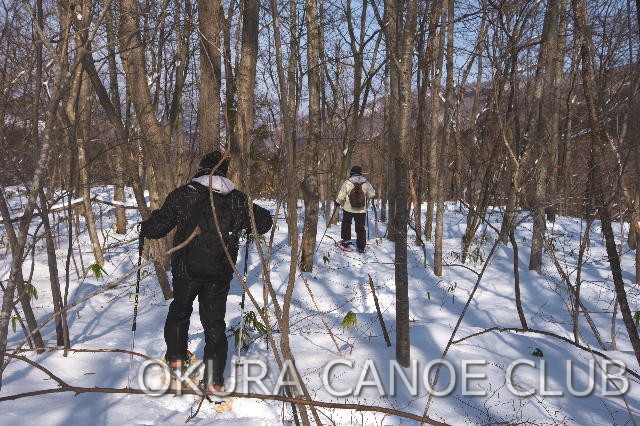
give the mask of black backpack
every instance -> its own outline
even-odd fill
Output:
[[[354,186],[349,194],[349,200],[351,207],[358,208],[364,208],[366,203],[365,199],[365,195],[362,189],[363,183],[358,183],[352,182]]]
[[[216,193],[211,193],[213,200],[220,229],[219,235],[213,216],[211,205],[211,199],[207,188],[207,193],[194,207],[190,229],[195,229],[196,225],[200,227],[201,233],[185,247],[184,259],[188,275],[194,278],[206,280],[227,278],[233,273],[233,269],[228,260],[221,242],[220,235],[225,244],[235,264],[238,252],[240,229],[237,229],[234,211],[234,198],[232,194],[223,195]]]

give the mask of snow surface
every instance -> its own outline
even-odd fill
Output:
[[[446,358],[459,370],[463,360],[487,359],[487,367],[471,367],[471,373],[485,373],[486,379],[471,382],[470,389],[487,391],[487,397],[463,396],[459,381],[450,396],[435,398],[428,415],[449,424],[508,423],[565,424],[632,424],[640,419],[640,385],[628,374],[630,386],[625,402],[621,397],[601,397],[600,371],[596,369],[596,390],[588,397],[569,396],[565,379],[565,360],[572,360],[576,373],[575,388],[584,389],[590,353],[545,335],[489,332],[452,346]],[[389,384],[389,361],[395,358],[395,348],[385,346],[366,274],[372,276],[391,340],[395,342],[393,242],[374,236],[373,218],[370,213],[368,247],[365,256],[339,251],[333,244],[339,237],[339,226],[331,227],[319,248],[313,273],[306,275],[314,295],[341,347],[342,359],[353,361],[354,369],[336,368],[331,382],[340,389],[355,385],[367,359],[374,360],[386,390]],[[432,274],[433,244],[427,241],[425,269],[422,248],[409,244],[411,355],[422,366],[441,355],[483,264],[478,257],[461,267],[459,260],[460,242],[466,226],[466,211],[454,203],[446,204],[444,250],[447,264],[443,278]],[[0,404],[0,425],[42,424],[183,424],[194,407],[194,397],[58,393],[24,398]],[[359,397],[331,397],[323,387],[321,373],[326,363],[339,357],[302,280],[297,278],[291,314],[291,347],[312,398],[323,401],[350,402],[388,407],[422,415],[427,399],[423,384],[415,397],[401,387],[395,396],[379,396],[375,387],[365,387]],[[527,270],[532,222],[525,218],[517,229],[522,301],[529,326],[573,339],[568,291],[547,254],[541,276]],[[68,313],[73,348],[130,349],[135,276],[116,288],[94,298]],[[520,327],[514,301],[513,248],[498,246],[455,338],[460,338],[491,327]],[[72,385],[124,388],[127,383],[129,355],[108,353],[70,353],[66,358],[58,351],[27,355]],[[591,244],[583,270],[582,299],[610,350],[614,291],[598,221],[591,230]],[[151,267],[142,282],[135,350],[161,360],[164,354],[163,326],[169,303],[164,300]],[[235,398],[232,411],[217,414],[206,403],[192,422],[241,425],[276,424],[293,424],[289,407],[279,403]],[[505,386],[505,370],[515,358],[546,362],[550,389],[565,391],[562,397],[540,396],[521,398],[512,395]],[[89,294],[136,266],[136,242],[109,249],[104,268],[109,275],[99,279],[91,275],[78,278],[72,264],[69,303]],[[585,223],[575,218],[559,217],[555,223],[548,223],[547,235],[555,240],[557,258],[574,281],[579,241]],[[0,397],[57,386],[44,374],[20,361],[12,361],[5,372]],[[44,240],[38,240],[32,275],[39,299],[31,301],[38,321],[45,320],[53,313]],[[281,218],[277,223],[270,277],[281,302],[285,291],[290,261],[286,222]],[[339,424],[415,424],[409,420],[376,413],[321,408],[323,422]],[[96,213],[103,212],[101,237],[104,246],[136,237],[137,211],[128,210],[128,235],[117,235],[112,228],[115,207],[95,205]],[[623,275],[632,312],[640,310],[640,291],[635,284],[634,253],[625,244],[621,246]],[[616,323],[618,350],[604,352],[635,370],[639,370],[619,312]],[[271,367],[266,386],[276,381],[277,369],[263,337],[252,344],[244,356],[265,361]],[[254,245],[250,251],[248,283],[257,300],[262,300],[261,268]],[[200,359],[202,355],[204,339],[196,302],[191,322],[189,347]],[[238,326],[241,286],[234,278],[227,304],[227,326]],[[89,238],[84,231],[74,253],[79,269],[86,270],[92,262]],[[515,382],[524,389],[537,385],[539,371],[525,366],[517,370]],[[495,232],[482,226],[477,235],[488,234],[484,244],[476,240],[471,248],[485,260],[495,239]],[[600,349],[583,316],[580,320],[581,343]],[[0,280],[7,279],[10,261],[7,247],[0,246]],[[64,284],[66,240],[63,234],[58,241],[58,267]],[[13,214],[19,215],[25,202],[12,187],[10,203]],[[341,329],[341,321],[350,310],[357,315],[358,328]],[[51,323],[42,329],[46,345],[55,346],[55,327]],[[9,333],[9,348],[15,347],[24,337],[19,327]],[[94,188],[92,195],[112,200],[112,187]],[[62,234],[66,233],[63,213],[50,216]],[[500,216],[498,207],[489,214],[488,221],[499,228]],[[448,376],[444,368],[438,389],[447,384]],[[628,227],[614,226],[618,240]],[[274,212],[274,201],[258,202]],[[386,224],[378,223],[380,236],[385,234]],[[25,263],[25,277],[29,277],[30,257]],[[318,240],[324,230],[324,219],[320,220]],[[235,352],[230,335],[229,360]],[[531,355],[537,348],[544,354],[542,358]],[[134,370],[142,360],[134,359]],[[242,271],[242,255],[237,264]],[[416,237],[410,230],[409,242]]]

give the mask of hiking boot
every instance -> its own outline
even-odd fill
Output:
[[[198,385],[201,390],[209,393],[213,393],[213,395],[208,395],[207,398],[212,402],[217,404],[224,401],[224,398],[220,395],[215,395],[225,391],[224,385],[223,383],[207,384],[203,378]]]
[[[358,253],[360,254],[364,254],[365,253],[365,249],[358,249]]]
[[[169,368],[170,372],[169,383],[169,390],[173,390],[184,389],[185,385],[181,379],[183,372],[187,369],[189,365],[189,361],[176,360],[178,361],[172,361],[168,363]]]
[[[349,240],[342,240],[338,243],[341,245],[346,248],[347,247],[351,245],[353,243]]]
[[[220,384],[214,384],[212,385],[207,385],[206,387],[207,391],[212,392],[223,392],[224,390],[224,385]]]

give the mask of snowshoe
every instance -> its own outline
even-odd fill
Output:
[[[352,243],[350,240],[342,240],[337,243],[337,247],[343,251],[348,252],[353,252]]]
[[[215,411],[219,414],[223,412],[230,411],[232,410],[232,406],[233,398],[220,395],[216,395],[211,393],[212,392],[224,392],[224,385],[207,385],[204,380],[200,380],[198,384],[199,389],[204,392],[209,392],[208,394],[204,395],[205,401],[206,400],[212,404]]]
[[[184,373],[188,370],[191,365],[195,364],[197,360],[194,354],[188,351],[186,361],[167,362],[166,358],[163,358],[163,363],[168,366],[169,374],[163,374],[162,378],[162,382],[166,384],[166,380],[169,380],[169,390],[181,390],[190,389],[192,386],[197,384],[197,374],[194,370],[186,379],[181,379]]]

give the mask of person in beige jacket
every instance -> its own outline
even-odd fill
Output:
[[[336,200],[343,210],[343,216],[341,228],[341,239],[340,244],[346,249],[351,243],[351,222],[355,220],[355,228],[357,239],[357,248],[359,253],[363,253],[366,246],[366,235],[365,228],[366,212],[369,200],[374,198],[375,194],[375,190],[371,184],[362,176],[362,168],[359,166],[353,166],[350,171],[350,176],[342,185]]]

